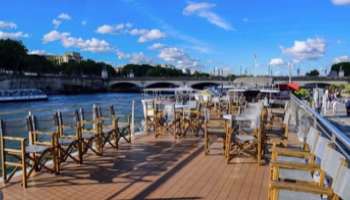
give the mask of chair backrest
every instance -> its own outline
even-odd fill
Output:
[[[325,173],[326,171],[326,175],[330,177],[331,177],[334,181],[336,177],[339,169],[342,164],[342,160],[345,160],[345,156],[331,147],[331,143],[327,143],[327,146],[324,153],[322,157],[321,164],[321,168]]]
[[[166,104],[163,109],[163,116],[167,115],[165,116],[167,116],[167,121],[169,122],[174,121],[175,115],[175,104]]]
[[[55,136],[56,138],[59,133],[59,122],[57,113],[55,112],[54,114],[40,115],[30,115],[28,119],[29,119],[30,123],[32,126],[30,131],[31,135],[30,140],[30,144],[40,144],[53,146],[55,141]]]
[[[344,164],[345,160],[342,165],[340,167],[338,172],[337,177],[332,185],[333,190],[335,194],[336,194],[341,198],[345,200],[346,199],[350,199],[350,191],[348,187],[350,184],[350,170],[347,166],[347,162],[346,164]]]
[[[79,115],[77,110],[72,110],[74,111],[69,111],[61,112],[63,111],[58,112],[58,117],[59,121],[58,121],[60,126],[77,126],[79,123]]]
[[[84,130],[91,129],[96,129],[98,125],[98,114],[97,107],[94,106],[93,108],[80,108],[80,113],[79,120],[80,118],[81,128],[83,128]]]
[[[205,123],[209,122],[210,118],[210,110],[208,109],[204,109],[204,122],[207,122]]]
[[[22,117],[24,118],[14,119],[8,119],[6,120],[0,119],[0,130],[1,144],[1,148],[3,148],[20,149],[18,145],[18,142],[14,140],[16,139],[23,138],[28,138],[29,132],[30,130],[29,125],[30,127],[29,118],[27,117]]]
[[[315,147],[317,139],[319,135],[319,132],[313,127],[311,125],[307,134],[306,142],[308,145],[311,152],[312,152]]]
[[[114,106],[112,105],[108,106],[99,106],[98,109],[98,116],[102,118],[114,118]]]
[[[327,138],[320,136],[317,139],[317,140],[314,148],[311,149],[311,153],[315,155],[316,159],[318,159],[318,160],[322,158],[326,148],[327,148],[327,144],[330,143],[330,139],[329,141]]]
[[[197,106],[200,104],[195,100],[192,100],[188,101],[189,110],[190,109],[197,109]]]
[[[287,125],[289,124],[290,114],[289,112],[286,112],[283,120],[284,124]]]
[[[36,131],[47,131],[47,132],[51,131],[56,132],[59,124],[58,116],[56,112],[54,114],[42,115],[32,115],[30,116],[32,120],[33,130]]]
[[[80,126],[79,119],[79,115],[77,110],[72,110],[74,111],[69,111],[61,112],[61,110],[58,114],[58,119],[60,131],[59,132],[60,137],[67,135],[77,136],[77,131],[79,131]]]

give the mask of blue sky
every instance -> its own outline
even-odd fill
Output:
[[[339,62],[350,61],[350,0],[292,0],[274,1],[248,0],[244,1],[232,0],[207,1],[167,0],[34,0],[2,0],[0,4],[0,38],[4,39],[9,38],[17,40],[21,40],[31,54],[45,54],[60,55],[69,51],[79,52],[86,59],[105,62],[117,67],[128,63],[167,64],[172,64],[179,68],[186,68],[206,72],[213,72],[214,68],[218,68],[226,74],[230,73],[234,74],[247,73],[262,75],[268,74],[269,70],[275,75],[288,75],[290,68],[294,76],[299,68],[301,75],[315,69],[319,70],[321,75],[330,70],[331,65]]]

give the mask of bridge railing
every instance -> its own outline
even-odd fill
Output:
[[[291,94],[290,97],[290,107],[291,113],[295,122],[296,131],[299,138],[302,142],[306,139],[308,130],[311,125],[318,130],[321,134],[321,135],[326,137],[330,139],[336,145],[337,149],[343,153],[350,161],[350,138],[335,126],[313,109],[305,102],[298,99],[295,95]]]

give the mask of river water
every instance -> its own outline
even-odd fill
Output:
[[[132,103],[134,100],[135,128],[141,125],[140,124],[143,117],[143,111],[141,101],[141,99],[145,97],[143,93],[97,93],[95,94],[88,94],[66,95],[49,95],[48,101],[39,101],[17,102],[12,102],[0,103],[0,118],[6,119],[11,118],[15,118],[24,116],[28,115],[29,110],[33,113],[52,113],[55,111],[59,111],[70,110],[74,108],[87,107],[92,107],[93,103],[101,106],[114,105],[117,114],[132,114]]]

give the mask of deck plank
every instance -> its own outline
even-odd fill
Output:
[[[63,164],[61,174],[56,176],[46,171],[38,172],[28,179],[28,188],[24,189],[20,186],[20,177],[16,177],[7,184],[1,184],[1,189],[6,199],[125,199],[267,199],[268,186],[270,169],[268,165],[259,165],[250,158],[241,157],[232,159],[230,163],[226,164],[225,158],[222,154],[222,145],[218,143],[212,144],[210,155],[204,156],[203,136],[198,137],[190,136],[174,140],[171,134],[166,134],[161,137],[157,138],[152,133],[136,136],[131,145],[121,144],[119,149],[115,150],[107,146],[103,156],[97,156],[91,153],[84,156],[84,164],[80,165],[70,160]]]

